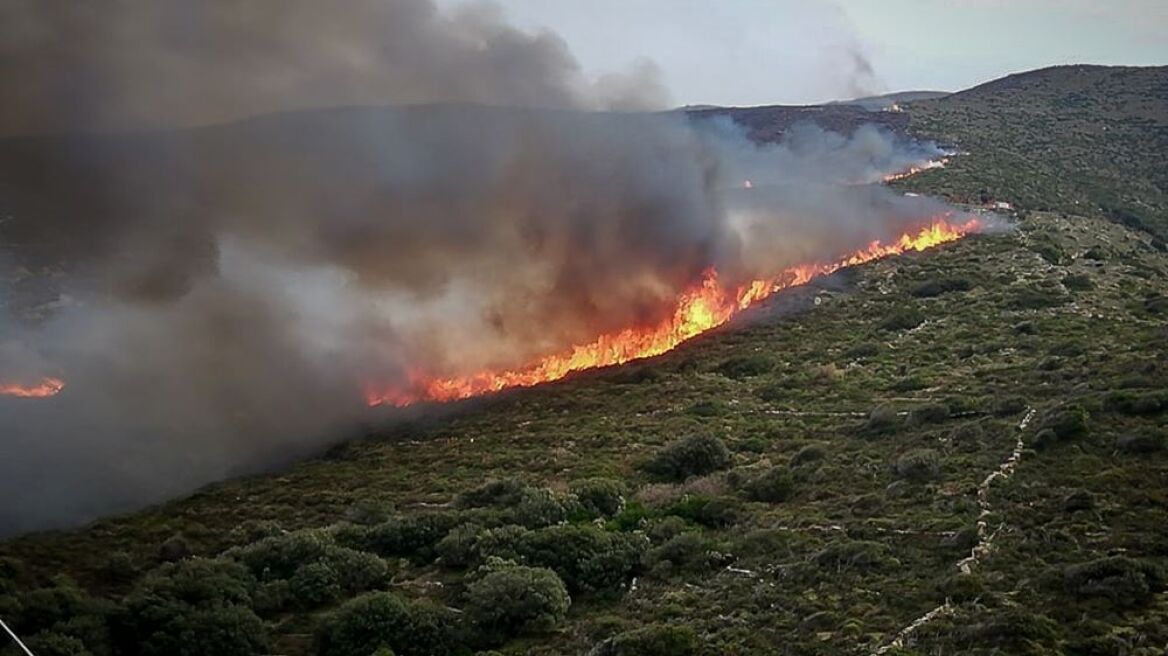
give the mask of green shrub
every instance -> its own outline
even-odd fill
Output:
[[[1088,291],[1094,289],[1095,285],[1089,276],[1080,274],[1078,275],[1071,275],[1065,276],[1062,280],[1062,284],[1068,289],[1074,291]]]
[[[298,568],[307,563],[316,562],[323,558],[329,549],[336,546],[333,536],[322,530],[304,530],[265,538],[255,543],[229,550],[226,555],[244,564],[257,577],[262,580],[285,579],[291,577]]]
[[[968,279],[960,278],[939,278],[926,281],[912,288],[909,293],[914,297],[923,298],[935,297],[946,293],[972,290],[973,285]]]
[[[951,410],[948,405],[941,403],[929,403],[913,409],[909,415],[909,421],[914,424],[919,425],[923,425],[940,423],[948,420],[951,414]]]
[[[565,617],[571,602],[566,586],[553,570],[547,568],[497,564],[467,587],[465,612],[470,620],[489,642],[498,642],[508,637],[553,629]]]
[[[794,491],[794,479],[786,469],[776,467],[770,468],[747,481],[743,487],[742,492],[749,500],[771,503],[776,503],[785,501],[791,497]]]
[[[699,641],[693,629],[687,626],[654,624],[619,634],[597,646],[591,653],[595,656],[690,656],[698,652]]]
[[[1163,433],[1148,431],[1133,434],[1123,435],[1116,439],[1116,449],[1122,453],[1146,455],[1163,450],[1165,445],[1165,439]]]
[[[141,636],[140,651],[133,651],[144,656],[220,656],[227,654],[243,656],[265,654],[269,653],[267,637],[262,621],[250,609],[240,606],[232,605],[195,608],[165,609],[165,616],[152,632]]]
[[[641,535],[607,532],[594,526],[580,525],[564,525],[526,532],[520,535],[511,549],[521,563],[529,566],[550,568],[560,576],[572,594],[584,592],[605,591],[609,592],[617,590],[635,573],[648,546],[647,540]],[[506,554],[484,551],[484,556],[502,556]]]
[[[1067,591],[1079,597],[1105,598],[1112,604],[1120,606],[1137,606],[1149,604],[1158,593],[1164,590],[1166,581],[1164,570],[1150,561],[1139,560],[1120,556],[1103,558],[1064,568],[1062,578]]]
[[[451,529],[435,547],[435,551],[444,566],[459,568],[471,566],[479,559],[478,539],[484,528],[476,524],[465,524]]]
[[[1110,394],[1106,401],[1106,407],[1112,411],[1131,416],[1149,416],[1168,411],[1168,392],[1144,392],[1118,391]]]
[[[566,521],[577,507],[575,499],[559,499],[552,490],[544,488],[532,488],[524,491],[519,502],[509,510],[513,523],[532,529],[554,525]]]
[[[879,328],[889,331],[901,331],[913,329],[925,322],[926,318],[921,312],[913,309],[907,309],[895,312],[887,317],[879,323]]]
[[[1028,407],[1025,399],[1019,396],[1008,395],[995,399],[991,410],[994,415],[1001,417],[1013,415],[1020,413]]]
[[[1068,404],[1055,409],[1045,414],[1036,427],[1037,432],[1033,443],[1036,448],[1047,448],[1059,442],[1064,442],[1085,437],[1089,432],[1087,411],[1079,404]]]
[[[718,365],[717,371],[728,378],[738,379],[756,376],[769,372],[774,368],[774,362],[768,358],[756,355],[738,356],[729,358]]]
[[[642,466],[644,470],[661,478],[680,481],[693,476],[701,476],[728,467],[731,460],[730,452],[721,440],[713,436],[695,435],[674,442],[662,448],[647,462]]]
[[[824,569],[835,571],[841,571],[853,569],[876,569],[892,563],[894,559],[890,556],[888,547],[877,542],[842,539],[831,543],[812,558],[817,566]]]
[[[689,414],[701,417],[714,417],[723,415],[727,413],[728,408],[725,404],[715,400],[704,400],[693,404],[685,411]]]
[[[442,656],[452,652],[456,644],[454,624],[449,612],[425,602],[405,603],[394,594],[386,592],[372,592],[348,601],[326,618],[318,634],[317,651],[321,656],[369,656],[382,647],[388,647],[399,656]]]
[[[875,408],[871,411],[867,419],[859,431],[865,435],[872,436],[887,435],[895,432],[901,426],[902,422],[901,418],[896,410],[892,406],[883,405]]]
[[[667,509],[667,513],[710,528],[723,528],[737,523],[741,519],[740,505],[735,499],[723,497],[709,497],[701,495],[687,495]]]
[[[294,602],[302,609],[311,609],[332,603],[340,598],[342,591],[337,573],[328,566],[319,562],[306,564],[300,567],[289,580],[289,592]]]
[[[1031,250],[1039,255],[1044,260],[1050,264],[1057,265],[1061,263],[1065,257],[1063,251],[1052,243],[1045,241],[1037,241],[1028,245]]]
[[[649,550],[644,559],[645,568],[653,575],[659,578],[664,578],[681,571],[698,571],[706,569],[711,563],[709,543],[695,532],[684,532],[673,537],[659,546]]]
[[[789,464],[792,467],[797,467],[808,463],[820,461],[826,458],[828,453],[826,446],[822,444],[809,444],[800,448],[792,457]]]
[[[32,635],[26,635],[23,641],[32,653],[38,656],[92,656],[92,652],[88,649],[83,641],[74,636],[51,631],[43,631]],[[0,652],[6,656],[23,656],[24,652],[13,645]]]
[[[516,479],[506,479],[490,481],[478,487],[460,494],[455,501],[456,506],[462,508],[499,507],[506,507],[513,506],[519,503],[530,486]]]
[[[939,457],[935,451],[926,449],[912,450],[898,458],[894,466],[895,474],[901,478],[916,481],[927,481],[939,478],[941,473]]]
[[[853,359],[873,357],[880,353],[881,347],[879,342],[861,342],[854,345],[845,350],[843,354],[846,358]]]
[[[359,550],[369,551],[382,556],[407,557],[416,562],[430,562],[435,556],[434,547],[448,532],[462,521],[457,513],[425,512],[408,516],[395,518],[378,525],[367,527],[358,545]]]
[[[593,517],[609,517],[619,514],[624,507],[626,489],[623,483],[617,480],[604,478],[590,478],[571,483],[570,489],[586,513]]]

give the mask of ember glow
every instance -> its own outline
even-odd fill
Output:
[[[883,181],[890,182],[900,180],[907,178],[927,170],[945,167],[948,162],[948,158],[943,158],[938,160],[933,160],[927,161],[920,165],[912,166],[905,170],[884,176]]]
[[[27,384],[0,382],[0,396],[10,396],[20,398],[44,398],[54,396],[60,392],[65,386],[65,382],[59,378],[45,377],[35,384]]]
[[[510,370],[488,371],[448,378],[430,376],[422,371],[411,371],[406,387],[367,385],[365,391],[366,402],[371,406],[385,405],[404,406],[423,401],[451,401],[516,387],[524,387],[561,379],[571,372],[620,364],[665,353],[694,336],[724,324],[736,314],[781,290],[804,284],[816,277],[832,273],[843,268],[910,251],[920,251],[955,240],[982,229],[976,218],[960,224],[939,219],[915,232],[906,233],[891,242],[873,241],[866,247],[833,261],[817,262],[793,266],[770,278],[755,280],[745,286],[727,287],[712,268],[707,270],[700,283],[679,297],[672,315],[657,325],[627,328],[621,331],[600,336],[593,342],[574,346],[568,350],[547,356],[528,366]]]

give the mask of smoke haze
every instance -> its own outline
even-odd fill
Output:
[[[70,2],[17,2],[0,11],[3,77],[30,93],[0,111],[0,124],[9,134],[199,124],[271,109],[351,103],[476,102],[299,111],[198,128],[12,138],[0,142],[0,266],[13,292],[0,311],[0,379],[65,378],[69,386],[51,400],[0,399],[0,534],[73,522],[172,496],[211,480],[292,460],[340,437],[365,417],[360,387],[371,379],[391,381],[417,369],[450,375],[493,366],[514,366],[605,332],[659,320],[710,265],[731,281],[767,276],[800,261],[831,257],[915,226],[946,208],[931,200],[902,197],[870,182],[940,154],[933,146],[909,143],[868,126],[846,137],[808,126],[790,131],[782,144],[754,145],[728,121],[694,121],[681,113],[617,113],[592,110],[649,106],[662,98],[649,68],[588,82],[555,35],[518,32],[486,5],[442,15],[427,0],[359,1],[343,16],[308,1],[284,2],[277,18],[249,3],[124,2],[107,14]],[[76,89],[78,102],[65,110],[53,98],[61,88]],[[60,42],[68,51],[37,58]]]

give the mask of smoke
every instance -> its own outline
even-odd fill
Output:
[[[4,48],[49,34],[86,36],[52,63],[30,64],[20,84],[35,90],[85,78],[84,117],[27,101],[0,110],[6,129],[30,132],[173,122],[186,125],[263,109],[390,98],[399,101],[471,100],[515,107],[450,104],[298,111],[194,129],[0,140],[0,269],[11,291],[0,311],[0,378],[61,376],[68,387],[45,401],[0,398],[0,533],[64,524],[166,498],[205,482],[290,461],[346,435],[365,418],[361,390],[366,381],[404,379],[412,369],[454,374],[495,366],[515,366],[611,330],[658,321],[710,265],[731,281],[765,276],[809,258],[831,257],[912,227],[946,209],[932,200],[902,197],[870,182],[939,153],[869,127],[846,137],[803,126],[779,144],[754,145],[729,121],[694,122],[684,115],[584,111],[633,104],[640,88],[653,88],[651,72],[587,83],[556,37],[517,32],[483,6],[444,16],[423,0],[357,3],[343,18],[307,2],[288,3],[277,23],[253,4],[126,3],[127,25],[68,3],[31,3],[5,9]],[[367,34],[378,25],[397,36],[387,45]],[[190,76],[191,91],[166,87],[173,75]],[[380,81],[379,95],[360,96],[369,80]]]
[[[0,113],[0,135],[201,125],[291,108],[334,106],[458,102],[535,107],[632,110],[664,106],[668,99],[652,65],[590,81],[563,41],[551,32],[526,33],[507,24],[499,7],[485,3],[468,4],[451,12],[441,12],[431,0],[348,0],[341,6],[307,0],[272,2],[225,0],[119,0],[98,5],[70,0],[9,0],[0,4],[0,77],[7,91]]]

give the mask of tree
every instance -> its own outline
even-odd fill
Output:
[[[348,601],[325,620],[318,636],[318,651],[321,656],[367,656],[386,646],[399,656],[438,656],[450,653],[455,645],[453,624],[448,611],[423,602],[408,604],[389,592],[372,592]]]
[[[487,573],[467,587],[466,612],[468,617],[490,642],[521,634],[551,629],[564,618],[571,602],[566,586],[554,571],[546,568],[496,564],[487,566]]]
[[[684,480],[691,476],[701,476],[728,467],[731,461],[730,452],[722,441],[716,437],[701,435],[695,435],[673,442],[660,450],[642,467],[648,472],[669,480]]]

